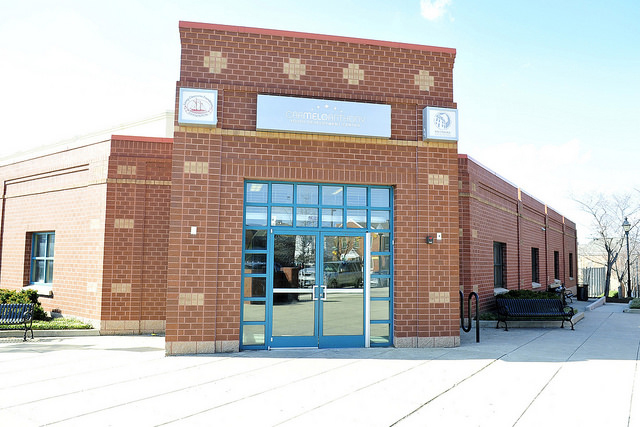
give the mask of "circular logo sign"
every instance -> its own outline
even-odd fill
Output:
[[[191,115],[199,117],[206,116],[212,113],[213,109],[213,103],[207,97],[200,95],[194,95],[187,98],[184,102],[183,108],[185,112]]]
[[[451,119],[448,114],[441,112],[437,113],[434,117],[434,125],[439,129],[444,130],[448,129],[451,125]]]

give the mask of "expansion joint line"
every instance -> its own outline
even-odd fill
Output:
[[[633,405],[634,398],[635,386],[638,376],[638,366],[640,359],[640,340],[639,340],[637,349],[636,353],[636,357],[635,368],[633,377],[631,393],[629,411],[629,416],[627,424],[628,427],[631,426],[631,417]]]
[[[541,389],[527,406],[514,423],[513,426],[514,427],[519,423],[521,419],[526,413],[533,404],[544,391],[547,387],[554,379],[564,366],[564,363],[570,361],[580,348],[582,348],[587,341],[601,328],[605,321],[603,321],[572,353],[565,359],[562,365],[558,368]],[[611,317],[611,313],[607,318]],[[637,369],[637,361],[636,363],[636,371]]]
[[[420,410],[457,387],[485,370],[494,364],[520,349],[532,343],[548,333],[550,332],[546,332],[524,343],[499,357],[463,379],[453,384],[453,385],[422,404],[412,411],[396,421],[390,426],[394,426],[408,418]],[[595,331],[591,333],[583,343],[579,346],[566,358],[565,362],[571,359],[574,355],[584,344],[588,340],[589,340],[602,325],[602,323]],[[562,368],[562,366],[558,368],[558,369],[536,396],[533,401],[535,401],[553,379],[559,373]],[[523,412],[513,425],[515,426],[527,411],[533,402],[523,411]],[[640,354],[640,342],[639,344],[638,354]]]
[[[501,360],[510,354],[531,343],[540,337],[536,337],[495,359],[470,375],[455,383],[452,386],[438,394],[432,398],[420,405],[415,409],[401,418],[394,422],[391,426],[395,426],[402,421],[408,418],[423,408],[447,393],[483,371],[498,361]]]

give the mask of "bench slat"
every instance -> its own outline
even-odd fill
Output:
[[[31,330],[31,337],[33,338],[32,320],[33,316],[33,304],[29,303],[16,303],[12,304],[0,304],[0,325],[7,325],[24,324],[24,340],[26,340],[26,335],[28,330]]]

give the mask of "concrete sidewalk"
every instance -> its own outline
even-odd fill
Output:
[[[153,425],[254,426],[426,426],[640,426],[640,380],[638,357],[640,342],[640,315],[621,312],[627,305],[609,304],[586,313],[573,332],[570,328],[528,329],[481,329],[481,343],[475,343],[475,333],[463,334],[460,348],[440,349],[392,349],[284,350],[198,356],[164,357],[164,338],[151,336],[38,338],[25,343],[15,338],[0,338],[0,425],[148,426]]]

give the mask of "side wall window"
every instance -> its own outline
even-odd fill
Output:
[[[573,272],[573,253],[569,253],[569,277],[572,278],[574,277]]]
[[[51,232],[45,232],[41,233],[33,233],[32,242],[30,280],[30,284],[45,284],[49,285],[53,283],[54,248],[55,242],[55,233]]]
[[[560,264],[559,260],[560,260],[558,251],[554,251],[554,279],[560,279]]]
[[[506,244],[499,242],[493,242],[494,274],[494,288],[506,288],[506,268],[505,264],[506,256]]]
[[[540,283],[539,272],[539,248],[533,248],[532,246],[531,251],[531,260],[532,278],[532,282],[539,283]]]

